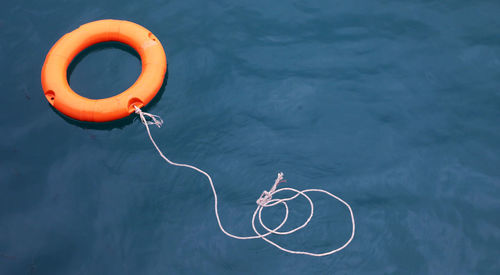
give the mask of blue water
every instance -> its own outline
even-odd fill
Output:
[[[4,2],[0,14],[0,85],[2,92],[0,154],[0,274],[500,274],[500,1],[61,1],[5,1]],[[228,238],[219,231],[213,212],[213,198],[206,178],[189,170],[167,166],[156,153],[139,121],[132,118],[105,125],[84,124],[66,119],[48,105],[40,86],[40,72],[46,54],[60,36],[87,22],[107,18],[131,20],[148,28],[161,40],[167,52],[168,72],[164,87],[147,110],[164,118],[165,126],[152,132],[165,153],[176,161],[194,164],[212,174],[220,196],[222,223],[234,234],[252,234],[250,221],[257,197],[272,185],[277,171],[284,171],[288,186],[301,189],[322,188],[340,196],[352,205],[358,226],[355,240],[343,252],[322,258],[286,254],[260,240],[241,241]],[[140,59],[125,47],[110,43],[91,48],[74,61],[70,73],[71,86],[82,95],[95,98],[111,96],[129,87],[140,73]],[[314,194],[317,210],[310,226],[292,237],[272,238],[287,247],[320,252],[341,245],[350,235],[349,213],[341,204]],[[290,226],[301,223],[308,210],[306,201],[294,201]],[[268,224],[279,224],[282,209],[273,209],[263,215]]]

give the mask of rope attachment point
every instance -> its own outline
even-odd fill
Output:
[[[138,107],[134,105],[133,106],[135,109],[135,113],[139,115],[142,123],[145,125],[156,125],[159,129],[163,125],[163,121],[161,117],[157,115],[149,114],[151,113],[144,112]]]

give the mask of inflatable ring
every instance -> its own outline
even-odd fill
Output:
[[[119,20],[101,20],[82,25],[77,29],[65,35],[56,42],[47,55],[41,73],[42,88],[49,103],[60,112],[76,120],[95,122],[105,122],[119,119],[127,116],[135,111],[134,105],[140,108],[149,103],[155,96],[161,87],[165,76],[167,65],[166,55],[160,42],[152,33],[143,27],[132,22]],[[67,69],[74,57],[89,46],[105,41],[117,41],[129,45],[138,52],[141,58],[142,68],[141,74],[133,85],[122,93],[112,97],[101,99],[90,99],[80,96],[70,88],[67,78]]]

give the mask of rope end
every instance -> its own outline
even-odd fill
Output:
[[[273,189],[275,189],[279,183],[283,182],[287,182],[286,181],[284,178],[284,174],[283,172],[279,172],[276,179],[275,178],[275,183],[273,187]]]

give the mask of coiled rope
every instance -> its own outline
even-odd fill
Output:
[[[327,191],[320,189],[313,189],[299,190],[287,187],[277,189],[278,184],[285,181],[283,172],[279,173],[272,187],[269,191],[263,191],[261,195],[256,201],[257,207],[252,216],[252,227],[256,235],[252,236],[240,236],[234,235],[226,231],[222,225],[218,211],[218,198],[214,184],[210,175],[204,171],[192,165],[177,163],[172,161],[165,156],[159,148],[153,138],[150,131],[149,125],[155,125],[160,128],[163,124],[163,120],[159,116],[144,112],[139,108],[135,106],[135,113],[139,115],[141,121],[145,126],[149,137],[152,143],[162,158],[169,164],[174,166],[190,168],[206,176],[210,184],[214,197],[214,209],[219,228],[225,234],[230,237],[241,240],[256,239],[262,239],[281,250],[288,253],[314,256],[319,257],[333,254],[342,250],[353,240],[355,233],[355,222],[353,212],[349,204],[337,196]],[[344,204],[349,210],[352,223],[352,230],[350,238],[341,247],[322,253],[315,253],[304,251],[298,251],[285,248],[270,240],[266,237],[272,234],[283,235],[291,234],[307,226],[314,214],[314,206],[313,202],[307,194],[309,192],[318,192],[326,194]],[[310,205],[310,214],[306,221],[301,225],[288,231],[277,231],[287,222],[289,211],[287,202],[296,198],[302,196],[307,199]],[[272,229],[268,228],[262,220],[262,209],[275,206],[279,204],[285,205],[285,216],[281,223],[276,228]],[[279,199],[273,199],[274,195],[283,191],[291,191],[295,193],[293,196]],[[258,216],[259,223],[267,232],[263,234],[258,231],[255,225],[256,216]]]

